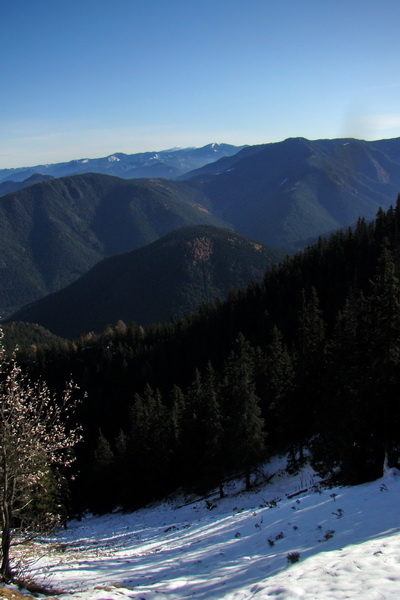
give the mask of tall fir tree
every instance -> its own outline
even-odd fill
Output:
[[[303,459],[304,448],[316,431],[316,416],[320,409],[321,389],[321,375],[325,366],[325,348],[326,342],[325,331],[326,327],[323,319],[316,290],[313,286],[307,295],[304,288],[301,293],[300,309],[298,313],[297,332],[295,343],[295,369],[294,388],[291,397],[291,405],[288,409],[289,420],[288,425],[291,431],[286,431],[286,436],[291,438],[291,453],[294,458],[297,449],[300,463]]]
[[[246,490],[251,487],[250,475],[252,471],[265,456],[265,435],[264,420],[261,415],[260,400],[256,393],[256,389],[254,373],[254,349],[242,334],[238,334],[234,348],[226,361],[223,378],[222,389],[226,421],[225,430],[225,452],[228,459],[228,464],[232,471],[243,470],[245,475]]]
[[[291,411],[293,400],[295,370],[292,357],[289,352],[279,328],[274,327],[272,331],[272,338],[261,358],[261,374],[259,387],[262,400],[261,404],[263,417],[268,424],[268,438],[273,447],[283,451],[293,449],[292,441],[296,438],[297,423],[294,417],[292,420]]]
[[[374,408],[374,421],[378,430],[376,434],[381,444],[385,454],[391,453],[396,445],[396,456],[399,450],[398,435],[400,428],[399,384],[400,380],[400,285],[398,273],[393,255],[390,249],[388,240],[384,239],[378,261],[376,275],[372,285],[372,292],[369,299],[371,328],[370,342],[368,347],[370,359],[369,364],[371,403]]]

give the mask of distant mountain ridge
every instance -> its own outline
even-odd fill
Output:
[[[223,227],[227,225],[209,212],[209,203],[203,193],[184,183],[157,179],[139,179],[127,180],[100,174],[85,174],[76,176],[61,178],[39,183],[0,198],[0,315],[4,316],[25,304],[64,287],[87,271],[104,257],[128,251],[156,240],[170,231],[184,226],[196,224],[209,224]]]
[[[40,182],[44,181],[48,181],[54,178],[50,175],[42,175],[39,173],[34,173],[34,174],[21,181],[12,181],[10,180],[0,183],[0,196],[20,190]]]
[[[180,178],[204,192],[210,200],[213,212],[242,234],[272,246],[284,248],[298,245],[299,241],[326,234],[355,223],[360,215],[370,219],[374,218],[379,207],[388,208],[395,200],[400,189],[400,138],[370,142],[352,139],[321,140],[311,141],[302,138],[290,138],[282,142],[248,147],[236,154],[186,174]]]
[[[101,261],[80,278],[63,289],[22,308],[6,320],[37,323],[54,333],[63,337],[73,338],[91,331],[99,333],[109,324],[114,325],[121,319],[127,323],[134,321],[140,325],[166,321],[172,317],[180,317],[197,309],[201,303],[214,301],[218,297],[224,300],[231,288],[243,288],[251,281],[261,282],[266,269],[283,258],[283,254],[234,233],[230,230],[206,225],[197,225],[175,230],[155,242],[127,253],[116,255]]]
[[[115,153],[106,157],[92,159],[86,158],[59,163],[41,165],[11,169],[0,169],[0,184],[7,181],[20,182],[35,174],[50,175],[54,177],[61,177],[91,172],[106,174],[123,178],[167,178],[171,179],[223,157],[232,155],[245,147],[226,144],[211,143],[201,148],[178,148],[156,152],[147,152],[131,154]]]

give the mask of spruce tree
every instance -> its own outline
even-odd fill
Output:
[[[378,261],[376,275],[372,285],[372,293],[369,300],[371,319],[370,342],[368,346],[370,359],[369,372],[371,379],[371,403],[373,403],[375,426],[380,429],[376,433],[385,454],[390,453],[395,445],[398,450],[398,433],[400,426],[399,390],[400,376],[400,283],[394,259],[387,240],[384,240]]]
[[[292,442],[296,436],[297,424],[291,413],[293,402],[294,383],[295,371],[293,361],[279,329],[274,327],[272,333],[272,338],[262,357],[261,390],[263,417],[268,421],[268,432],[269,442],[275,448],[281,450],[293,449]]]
[[[219,388],[215,371],[209,362],[206,367],[203,379],[200,410],[199,411],[199,425],[202,431],[203,439],[202,455],[200,465],[200,477],[207,488],[218,484],[221,498],[223,495],[222,479],[224,471],[223,442],[224,438],[223,419],[221,407],[219,399]]]
[[[324,372],[324,386],[321,392],[321,407],[318,413],[317,433],[312,442],[312,460],[314,468],[322,477],[336,475],[345,483],[355,483],[365,480],[365,472],[369,469],[364,448],[365,442],[369,441],[369,430],[371,418],[369,413],[367,400],[370,386],[367,352],[369,341],[370,320],[367,302],[362,292],[353,292],[346,301],[342,310],[338,315],[332,338],[327,347],[326,360],[326,368]],[[374,454],[374,450],[370,445],[370,449]]]
[[[296,373],[291,405],[288,411],[289,419],[286,435],[291,438],[292,454],[298,449],[300,462],[303,460],[303,450],[308,441],[316,431],[317,414],[320,410],[321,386],[321,374],[324,368],[325,340],[325,325],[319,305],[318,295],[314,287],[307,295],[304,288],[301,293],[301,302],[298,317],[296,344]]]
[[[242,334],[239,334],[234,347],[225,364],[222,388],[226,421],[225,430],[225,451],[231,471],[244,470],[246,489],[250,489],[250,477],[251,471],[265,457],[265,439],[264,420],[261,415],[260,401],[257,395],[254,374],[254,350]]]
[[[117,503],[115,469],[116,466],[115,457],[109,442],[100,429],[98,433],[95,446],[89,463],[89,467],[84,485],[86,485],[88,490],[89,502],[89,508],[96,514],[101,514],[112,510]]]

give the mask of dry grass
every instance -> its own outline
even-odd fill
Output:
[[[61,594],[62,592],[58,590],[53,590],[42,587],[44,586],[37,585],[33,583],[29,583],[19,582],[20,586],[29,593],[23,593],[19,590],[15,588],[4,587],[4,586],[0,584],[0,600],[32,600],[33,596],[39,594],[47,596],[49,600],[58,600],[58,598],[52,594]]]
[[[28,595],[21,592],[19,590],[7,588],[0,585],[0,598],[6,600],[32,600],[32,595]],[[49,598],[49,600],[57,600],[57,598],[53,597],[54,598]]]
[[[26,600],[27,596],[17,591],[6,588],[0,585],[0,598],[10,600]]]

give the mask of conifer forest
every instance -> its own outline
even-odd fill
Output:
[[[231,291],[227,300],[207,304],[181,319],[145,326],[120,321],[97,335],[89,333],[75,340],[57,340],[35,345],[21,344],[16,358],[33,379],[41,378],[56,392],[72,379],[87,395],[77,408],[77,419],[82,428],[83,440],[77,447],[76,476],[69,489],[68,513],[77,514],[87,509],[100,514],[117,507],[135,509],[178,489],[203,493],[214,487],[223,495],[225,481],[240,474],[248,489],[252,484],[252,476],[264,459],[278,453],[287,453],[294,471],[308,455],[318,474],[339,483],[360,483],[380,476],[385,459],[396,467],[400,453],[400,406],[398,393],[400,381],[400,200],[395,207],[380,211],[371,223],[360,217],[356,226],[337,232],[268,269],[262,282]],[[11,328],[18,338],[18,324],[8,324],[5,332]]]

